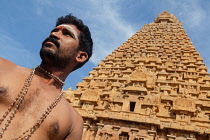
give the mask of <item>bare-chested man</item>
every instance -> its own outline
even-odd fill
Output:
[[[51,32],[48,38],[42,43],[42,47],[40,51],[40,54],[42,61],[40,65],[34,69],[30,69],[18,66],[10,61],[0,58],[0,127],[1,125],[0,134],[0,139],[6,140],[17,139],[44,140],[80,140],[82,136],[83,124],[83,119],[65,99],[62,95],[63,94],[62,90],[63,82],[72,71],[80,67],[89,60],[92,54],[92,47],[93,45],[90,32],[87,26],[83,24],[83,22],[70,14],[66,16],[58,18],[55,28]]]

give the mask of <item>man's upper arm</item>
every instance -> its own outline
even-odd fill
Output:
[[[72,129],[70,130],[69,134],[66,139],[67,140],[81,140],[82,139],[83,129],[83,121],[82,117],[78,114],[75,119],[73,123]]]

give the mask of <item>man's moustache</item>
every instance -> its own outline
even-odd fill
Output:
[[[57,39],[50,37],[48,37],[43,41],[42,45],[43,47],[46,42],[51,42],[55,44],[58,49],[60,46],[60,44]]]

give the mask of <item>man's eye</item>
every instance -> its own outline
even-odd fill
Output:
[[[70,34],[66,32],[62,33],[67,36],[70,36]]]
[[[65,30],[63,32],[64,35],[72,37],[72,35],[69,31]]]
[[[54,28],[51,32],[51,33],[54,32],[58,32],[60,30],[58,28]]]

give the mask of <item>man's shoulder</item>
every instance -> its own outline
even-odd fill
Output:
[[[72,117],[78,121],[73,120],[75,121],[74,122],[78,123],[79,122],[83,124],[83,118],[82,117],[74,107],[70,105],[71,106],[72,114],[75,114],[73,116],[75,117]]]
[[[77,140],[81,140],[83,129],[83,122],[84,124],[82,116],[72,107],[72,111],[70,112],[72,112],[72,116],[70,118],[72,122],[72,123],[68,137],[67,136],[66,140],[73,140],[71,139]]]
[[[77,120],[76,118],[74,124],[73,123],[73,127],[66,138],[66,140],[81,140],[82,139],[83,129],[83,121],[82,117],[78,116]]]
[[[9,66],[7,67],[16,66],[16,64],[6,59],[0,57],[0,67],[6,67]]]

